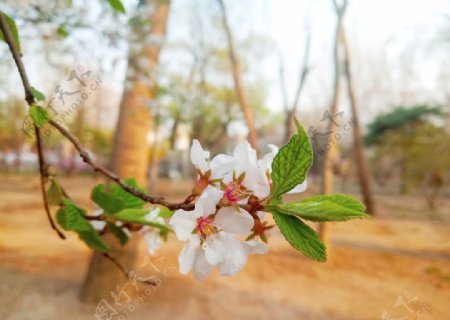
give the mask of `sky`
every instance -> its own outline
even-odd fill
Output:
[[[434,96],[442,65],[442,53],[436,54],[432,48],[440,29],[446,21],[445,16],[450,16],[450,0],[377,0],[349,0],[345,23],[347,35],[354,60],[353,69],[356,81],[356,86],[370,75],[367,86],[384,86],[380,82],[387,82],[387,75],[372,76],[368,73],[377,73],[377,64],[386,64],[389,68],[390,83],[398,83],[398,91],[404,91],[404,96],[409,96],[410,91],[426,100],[430,96]],[[310,62],[311,71],[300,103],[309,109],[318,104],[324,108],[329,104],[333,76],[332,51],[335,23],[335,17],[331,0],[226,0],[232,28],[237,42],[251,36],[263,36],[273,42],[272,51],[265,56],[250,62],[270,83],[267,103],[270,109],[277,111],[282,109],[282,99],[279,87],[279,64],[281,55],[284,66],[289,101],[293,100],[303,53],[307,29],[311,34]],[[174,0],[171,15],[171,27],[169,27],[168,42],[188,41],[191,32],[182,25],[191,22],[186,18],[187,8],[192,7],[192,0]],[[178,69],[187,61],[174,59],[170,51],[164,51],[162,57],[163,62]],[[208,0],[196,0],[200,7],[207,5]],[[414,74],[406,80],[404,72]],[[362,91],[361,96],[368,95]],[[374,103],[383,104],[379,101]]]
[[[349,0],[348,11],[345,18],[345,24],[352,53],[354,58],[353,69],[357,87],[365,81],[367,86],[383,88],[384,81],[392,86],[398,83],[404,92],[407,98],[412,90],[415,95],[434,95],[433,91],[438,87],[439,76],[442,71],[442,52],[436,49],[433,44],[440,29],[450,14],[450,0]],[[283,108],[280,91],[279,66],[281,55],[285,70],[285,80],[290,101],[292,101],[296,86],[307,30],[311,32],[310,74],[301,101],[302,107],[309,108],[319,105],[325,109],[329,104],[333,76],[332,59],[332,49],[335,21],[331,0],[225,0],[229,13],[230,23],[238,43],[251,36],[262,36],[271,42],[269,53],[250,62],[250,67],[265,78],[269,84],[267,105],[271,110],[278,111]],[[186,55],[173,54],[173,45],[180,42],[189,43],[192,38],[192,20],[193,8],[207,8],[201,15],[217,14],[216,0],[172,0],[166,50],[162,51],[161,62],[171,70],[188,69]],[[113,76],[104,75],[105,89],[113,104],[119,104],[126,63],[122,62],[113,67]],[[40,64],[28,59],[33,64],[29,67],[32,81],[48,83],[47,79],[43,78]],[[87,53],[78,56],[78,63],[92,64]],[[131,8],[136,0],[124,0],[127,8]],[[388,76],[381,67],[384,63],[390,67]],[[405,70],[415,75],[410,79],[405,79]],[[412,54],[404,56],[413,45]],[[377,98],[374,103],[384,103]],[[365,96],[369,93],[361,92],[360,96]],[[26,5],[29,1],[21,0]],[[448,50],[443,54],[448,57]]]

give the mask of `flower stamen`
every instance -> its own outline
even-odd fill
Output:
[[[209,236],[218,232],[218,231],[217,227],[213,224],[213,218],[207,217],[199,217],[197,220],[197,229],[199,233],[201,238],[204,239]]]

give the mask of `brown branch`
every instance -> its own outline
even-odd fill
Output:
[[[98,172],[119,184],[124,190],[145,201],[153,204],[157,204],[162,205],[172,210],[182,209],[187,210],[194,210],[194,204],[186,204],[184,201],[180,203],[173,203],[169,202],[163,198],[155,196],[149,195],[141,191],[136,189],[129,185],[122,179],[118,175],[106,168],[94,162],[88,152],[76,137],[71,134],[68,130],[56,122],[50,119],[49,124],[56,129],[71,142],[85,163],[92,167],[94,171]]]
[[[17,67],[22,81],[25,93],[25,99],[30,107],[35,101],[24,66],[22,62],[20,53],[14,41],[2,11],[0,11],[0,28],[4,36],[5,42],[7,43]],[[48,177],[47,167],[43,151],[40,129],[34,124],[34,126],[36,137],[36,142],[39,162],[40,180],[42,196],[46,213],[51,226],[61,239],[66,239],[64,235],[57,227],[52,218],[46,195],[45,184]]]
[[[193,202],[197,196],[191,194],[183,201],[179,203],[173,203],[166,200],[162,197],[153,196],[136,189],[128,184],[116,174],[110,170],[94,162],[88,152],[77,138],[71,134],[68,130],[53,120],[49,120],[49,124],[59,131],[64,136],[71,142],[85,163],[92,167],[94,171],[99,172],[111,180],[119,184],[124,190],[137,197],[149,203],[162,205],[171,210],[184,209],[182,210],[190,211],[194,210],[195,206]],[[249,205],[239,205],[242,209],[249,210]]]
[[[25,98],[27,102],[30,106],[34,103],[34,97],[31,91],[31,89],[25,69],[21,59],[21,54],[18,49],[13,38],[8,25],[3,15],[3,11],[0,11],[0,28],[3,33],[5,42],[6,42],[12,54],[21,78],[25,92]]]
[[[41,133],[40,135],[40,130],[35,124],[34,129],[35,127],[36,140],[38,156],[40,175],[40,179],[41,191],[45,209],[49,222],[51,226],[55,231],[61,239],[66,239],[65,235],[59,230],[54,221],[51,215],[51,213],[47,199],[46,195],[45,184],[48,178],[48,172],[43,151]]]
[[[104,221],[104,218],[103,220],[102,215],[98,216],[87,216],[83,217],[87,220],[92,221]]]

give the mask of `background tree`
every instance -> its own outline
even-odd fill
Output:
[[[117,127],[114,140],[113,161],[112,170],[121,176],[126,177],[134,177],[142,185],[146,185],[147,177],[149,151],[147,137],[151,124],[150,104],[155,94],[156,84],[151,74],[158,62],[162,41],[166,32],[169,10],[169,1],[149,0],[139,3],[136,16],[131,19],[131,29],[134,35],[139,35],[144,42],[141,48],[135,52],[131,51],[129,58],[129,72],[121,104]],[[115,287],[116,283],[112,279],[118,280],[123,278],[121,271],[101,254],[96,252],[91,259],[88,273],[82,293],[82,300],[90,302],[98,302]],[[105,240],[112,246],[112,254],[120,264],[129,269],[133,265],[136,255],[137,241],[131,240],[126,249],[123,248],[115,237],[108,235]]]
[[[444,127],[436,125],[430,120],[437,117],[442,119],[442,114],[439,108],[421,105],[410,107],[398,107],[390,112],[379,115],[369,126],[369,130],[365,138],[367,144],[374,147],[375,157],[378,171],[383,171],[386,161],[390,161],[394,169],[399,171],[400,178],[399,193],[406,193],[413,187],[421,184],[425,189],[425,193],[430,208],[434,208],[437,194],[450,168],[450,160],[446,151],[449,147],[449,136]]]
[[[337,161],[337,143],[332,141],[334,135],[337,129],[337,125],[333,118],[339,109],[341,94],[341,87],[340,76],[342,71],[341,68],[341,42],[343,27],[343,20],[347,5],[347,0],[343,0],[342,3],[338,3],[337,0],[333,0],[333,3],[337,19],[335,32],[333,58],[334,72],[333,96],[328,116],[331,117],[328,122],[326,152],[324,158],[323,169],[322,174],[321,193],[326,194],[331,194],[333,191],[334,175],[333,171]],[[324,243],[328,243],[328,234],[327,225],[324,223],[319,223],[319,234],[321,239]]]
[[[247,126],[249,130],[249,141],[255,150],[259,150],[258,146],[258,142],[254,119],[253,111],[249,103],[246,95],[241,73],[240,66],[239,58],[235,47],[232,32],[228,21],[227,12],[223,0],[218,0],[221,9],[222,15],[222,20],[225,30],[227,36],[229,55],[230,60],[231,64],[232,72],[235,88],[239,103],[243,114],[246,121]]]
[[[353,141],[357,172],[361,193],[362,191],[363,200],[368,212],[373,215],[376,215],[371,187],[370,178],[364,152],[364,147],[359,114],[356,98],[354,91],[353,80],[350,64],[351,58],[350,51],[344,26],[342,29],[342,34],[341,38],[344,55],[344,71],[347,82],[347,90],[351,108],[353,129]]]

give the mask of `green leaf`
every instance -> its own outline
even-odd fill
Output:
[[[369,216],[364,213],[365,207],[361,202],[347,195],[339,194],[332,195],[320,195],[311,197],[300,201],[287,204],[279,204],[273,207],[283,213],[300,217],[307,220],[319,222],[330,221],[343,221],[360,218],[365,218]]]
[[[163,230],[171,232],[172,231],[167,225],[156,222],[154,220],[150,220],[146,219],[146,217],[152,209],[126,209],[121,211],[114,215],[118,219],[122,221],[133,223],[146,225],[154,227]],[[157,207],[153,209],[160,209],[159,215],[164,214],[168,214],[163,211],[171,211],[164,207]]]
[[[31,87],[30,90],[33,96],[36,100],[37,101],[44,101],[45,99],[45,95],[40,91],[33,87]]]
[[[61,205],[63,202],[64,196],[62,190],[58,181],[54,179],[51,179],[51,183],[49,188],[47,189],[46,194],[47,201],[49,205]]]
[[[2,12],[1,14],[2,14],[8,26],[10,32],[12,36],[16,46],[19,52],[21,51],[21,49],[18,31],[15,21],[9,16],[6,14]],[[3,32],[0,31],[0,39],[4,40],[6,42],[4,37]]]
[[[57,34],[62,37],[65,38],[69,35],[69,32],[67,30],[65,25],[59,25],[56,31],[57,31]]]
[[[60,208],[57,213],[57,221],[60,226],[66,230],[71,231],[69,230],[76,231],[89,231],[93,229],[92,225],[85,219],[85,210],[78,207],[70,200],[64,198],[63,203],[63,207]]]
[[[108,229],[117,237],[120,242],[121,245],[125,245],[128,241],[128,236],[123,229],[119,227],[113,223],[109,223],[108,221],[107,225]]]
[[[34,105],[29,108],[29,114],[33,121],[35,125],[39,127],[40,128],[44,126],[50,119],[50,117],[46,109],[40,106]]]
[[[98,251],[103,252],[108,251],[109,248],[97,232],[93,227],[90,222],[85,219],[85,210],[78,207],[70,200],[64,198],[63,203],[63,207],[60,208],[57,213],[57,221],[60,226],[66,230],[70,231],[76,231],[78,234],[80,239],[84,242],[91,248]]]
[[[113,184],[109,185],[109,190],[107,193],[105,185],[101,184],[93,188],[91,195],[91,199],[101,207],[106,213],[110,214],[114,214],[122,210],[129,208],[134,208],[138,209],[144,207],[145,201],[131,194],[124,190],[121,186],[117,184]],[[129,185],[138,190],[143,191],[134,179],[126,179],[125,182]]]
[[[126,206],[129,208],[141,208],[145,205],[145,201],[124,190],[119,184],[112,184],[110,187],[111,193],[117,197],[124,200],[128,205]],[[139,191],[144,192],[146,191],[138,185],[137,181],[133,178],[129,178],[124,180],[128,185]]]
[[[105,191],[105,186],[102,184],[95,186],[91,193],[91,199],[105,211],[106,213],[113,214],[127,207],[127,206],[124,200],[117,197]]]
[[[114,10],[121,13],[125,13],[126,12],[124,7],[121,1],[119,0],[108,0],[109,3]]]
[[[300,251],[306,256],[321,262],[325,262],[327,258],[326,255],[326,248],[319,238],[315,231],[298,218],[288,215],[283,214],[272,209],[273,217],[281,232],[288,242],[295,248]]]
[[[85,210],[78,207],[70,200],[64,198],[63,202],[63,206],[58,210],[56,218],[59,225],[66,230],[71,231],[76,231],[78,234],[80,239],[84,242],[91,248],[98,251],[103,252],[111,250],[107,245],[102,239],[98,233],[91,224],[90,222],[85,219]]]
[[[109,246],[106,244],[100,236],[95,229],[92,228],[88,231],[82,231],[78,232],[79,238],[84,242],[91,248],[97,251],[102,252],[106,252],[110,250]]]
[[[271,203],[279,202],[283,195],[305,180],[308,171],[312,164],[313,158],[312,147],[308,135],[300,125],[296,119],[294,119],[298,130],[298,133],[294,135],[288,143],[280,149],[278,153],[273,160],[271,178],[272,178]]]

